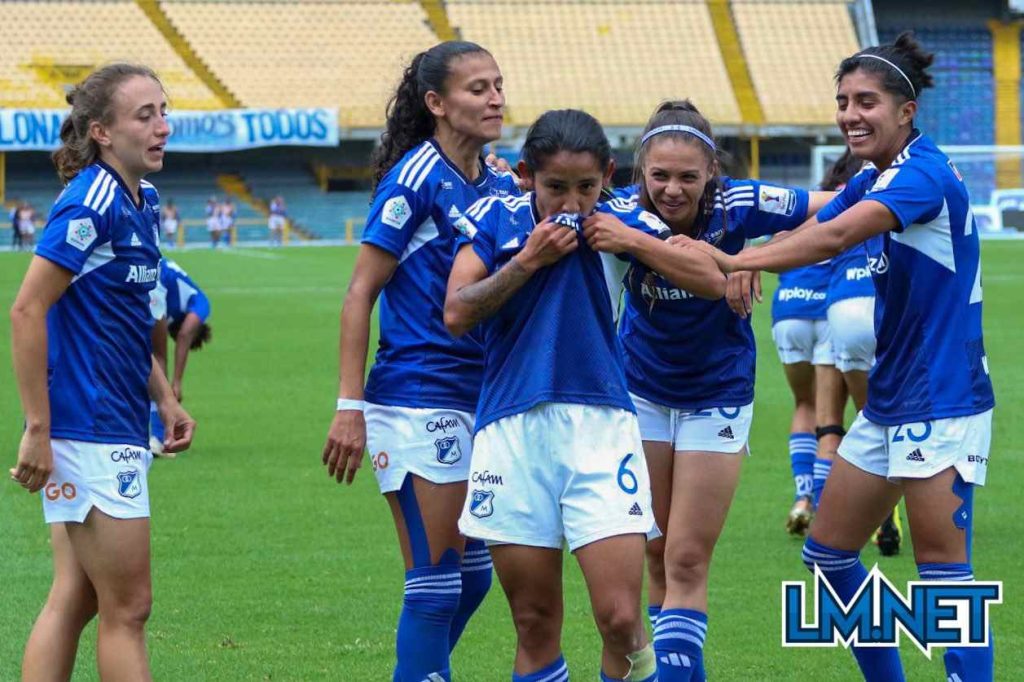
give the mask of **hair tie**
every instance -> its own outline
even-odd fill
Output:
[[[649,139],[659,134],[670,132],[684,132],[695,136],[708,146],[712,151],[716,151],[716,146],[713,140],[708,136],[699,130],[691,126],[685,125],[664,125],[653,129],[645,134],[641,139],[641,145],[645,144]]]
[[[859,54],[857,58],[872,58],[883,62],[891,67],[902,76],[910,88],[914,98],[916,99],[916,90],[907,74],[894,63],[886,58],[873,54]]]

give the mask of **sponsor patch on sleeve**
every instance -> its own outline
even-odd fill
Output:
[[[98,237],[97,231],[90,217],[76,219],[70,220],[68,224],[66,238],[67,243],[84,252]]]
[[[788,216],[792,215],[796,205],[796,192],[790,189],[765,185],[761,185],[759,194],[758,209],[763,212]]]
[[[408,202],[404,196],[397,196],[389,199],[384,203],[381,220],[385,224],[399,230],[404,226],[411,216],[412,211]]]
[[[899,168],[890,168],[879,175],[874,184],[869,191],[870,192],[880,191],[886,189],[899,171]]]
[[[659,233],[670,232],[669,228],[655,215],[645,210],[642,210],[639,215],[640,220],[654,231]]]
[[[469,219],[464,216],[460,216],[453,224],[456,230],[469,239],[474,239],[478,231],[476,227]]]

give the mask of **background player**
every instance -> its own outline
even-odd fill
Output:
[[[457,336],[484,322],[485,372],[477,418],[470,492],[459,525],[467,535],[487,539],[516,624],[518,643],[513,681],[569,680],[560,645],[562,617],[562,544],[567,541],[585,576],[597,627],[604,642],[601,679],[654,680],[657,676],[653,652],[644,635],[640,613],[644,534],[652,527],[649,488],[633,406],[627,393],[600,251],[628,253],[663,268],[676,282],[723,293],[724,280],[699,253],[671,246],[645,232],[668,235],[662,222],[628,202],[613,200],[591,215],[614,169],[609,144],[598,122],[584,111],[547,111],[529,128],[518,173],[534,191],[516,199],[481,199],[457,225],[463,235],[448,287],[444,321]],[[620,214],[637,229],[627,229],[614,214]]]
[[[180,406],[151,356],[149,294],[157,279],[159,224],[157,192],[142,176],[161,169],[167,137],[166,100],[160,83],[151,69],[116,63],[94,72],[66,96],[72,110],[60,127],[61,146],[54,154],[55,165],[66,187],[52,209],[45,232],[11,310],[14,364],[26,425],[12,477],[32,493],[44,489],[43,506],[55,558],[52,589],[26,646],[21,676],[26,680],[70,679],[81,630],[99,612],[97,662],[103,680],[150,680],[143,629],[151,609],[150,571],[147,402],[155,399],[170,434],[167,450],[187,449],[195,424]]]
[[[152,335],[153,355],[165,377],[169,376],[167,336],[174,340],[174,362],[171,386],[177,399],[183,402],[183,380],[189,352],[200,349],[212,339],[212,328],[207,321],[211,313],[211,305],[208,297],[180,266],[169,258],[160,261],[160,269],[158,283],[151,294],[151,309],[155,322]],[[163,449],[164,431],[155,402],[150,404],[150,448],[155,455],[165,455]],[[175,453],[165,453],[171,457]]]
[[[369,217],[341,315],[339,400],[322,457],[330,475],[351,484],[368,445],[380,488],[392,511],[406,568],[405,596],[398,626],[396,680],[450,679],[449,654],[491,584],[491,562],[486,546],[463,538],[456,524],[465,496],[472,447],[471,436],[482,371],[482,349],[475,335],[453,341],[443,322],[444,291],[454,254],[454,222],[477,198],[518,193],[513,177],[487,169],[480,156],[484,145],[501,136],[504,103],[503,79],[493,56],[476,44],[451,40],[417,55],[406,70],[388,109],[386,132],[374,158],[376,187]],[[363,389],[371,310],[380,294],[380,349]]]
[[[934,59],[906,32],[890,45],[868,48],[844,60],[838,68],[837,123],[855,157],[871,162],[852,179],[841,194],[812,221],[780,241],[733,256],[715,254],[723,269],[785,269],[835,256],[853,245],[881,234],[884,243],[871,270],[876,288],[877,363],[870,374],[866,404],[843,441],[803,552],[808,568],[819,567],[841,600],[849,601],[867,576],[858,551],[903,494],[920,578],[972,581],[971,546],[974,486],[985,484],[994,400],[982,336],[980,247],[968,193],[957,167],[914,125],[918,95],[933,82],[926,70]],[[994,679],[991,633],[986,647],[949,647],[944,657],[948,678],[969,681]],[[852,647],[866,680],[904,680],[896,648]]]

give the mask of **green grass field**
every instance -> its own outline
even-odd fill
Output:
[[[389,514],[366,463],[352,488],[337,486],[319,462],[336,395],[338,311],[356,251],[348,247],[280,250],[193,251],[173,254],[213,298],[213,345],[192,357],[185,385],[185,405],[200,423],[192,450],[175,460],[158,460],[151,469],[155,606],[149,629],[150,660],[157,680],[390,680],[396,619],[402,593],[403,569]],[[852,657],[843,650],[780,647],[780,581],[807,577],[799,555],[801,542],[786,536],[782,525],[793,494],[786,446],[791,402],[769,334],[768,305],[757,310],[755,324],[761,349],[752,449],[711,573],[707,669],[714,680],[858,680]],[[1017,680],[1024,665],[1024,616],[1019,591],[1024,584],[1020,491],[1024,486],[1024,460],[1016,444],[1024,440],[1024,423],[1016,420],[1024,382],[1019,294],[1024,288],[1024,242],[988,242],[984,247],[986,342],[998,398],[989,484],[976,498],[975,571],[979,578],[1005,581],[1004,605],[992,609],[997,646],[997,680]],[[24,254],[0,254],[0,450],[4,473],[0,488],[0,681],[17,680],[23,644],[50,585],[50,553],[39,501],[7,480],[6,469],[14,464],[21,425],[20,408],[10,363],[8,310],[29,259]],[[458,680],[508,680],[515,641],[506,605],[497,583],[454,654],[453,669]],[[564,649],[575,680],[596,680],[600,646],[579,571],[568,556]],[[944,680],[940,652],[929,661],[908,645],[902,653],[909,680]],[[83,635],[75,680],[95,680],[95,626]],[[916,574],[909,545],[899,557],[880,562],[901,590]],[[871,546],[863,554],[869,566],[877,558]]]

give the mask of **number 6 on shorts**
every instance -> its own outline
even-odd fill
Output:
[[[628,453],[620,463],[617,474],[617,480],[618,484],[623,491],[629,494],[635,494],[638,490],[638,482],[634,473],[626,467],[635,454],[633,453]]]

